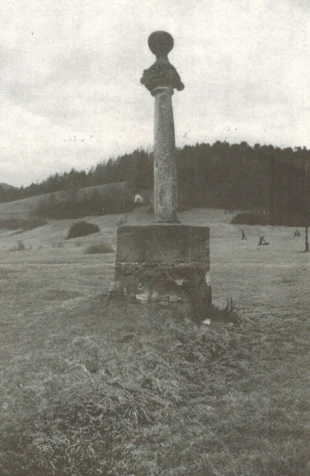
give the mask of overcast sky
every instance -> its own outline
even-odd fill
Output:
[[[42,180],[52,174],[73,168],[86,170],[100,161],[143,147],[151,148],[153,141],[153,115],[154,99],[140,83],[141,74],[155,59],[147,45],[148,35],[155,30],[167,30],[174,37],[175,47],[168,57],[177,69],[185,86],[183,92],[176,92],[173,97],[177,146],[220,140],[231,142],[266,143],[281,146],[310,146],[310,57],[310,0],[76,0],[3,0],[0,4],[1,25],[0,34],[0,89],[1,93],[0,132],[0,181],[19,186]]]

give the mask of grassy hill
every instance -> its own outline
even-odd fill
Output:
[[[13,186],[6,183],[1,182],[0,184],[0,188],[3,188],[5,190],[11,189],[15,189],[17,188]]]
[[[310,254],[302,253],[304,237],[294,238],[291,227],[243,226],[249,240],[241,242],[241,226],[230,224],[233,214],[222,210],[194,209],[179,214],[182,223],[211,226],[211,279],[214,301],[222,309],[228,297],[235,301],[240,317],[238,326],[216,321],[201,327],[170,315],[167,309],[109,303],[108,294],[113,285],[115,253],[90,255],[84,253],[90,244],[109,243],[115,248],[117,222],[122,215],[89,216],[86,220],[99,226],[100,233],[65,241],[69,227],[78,220],[49,220],[42,227],[21,232],[2,230],[0,234],[0,324],[0,406],[2,414],[0,426],[0,474],[19,476],[53,475],[172,476],[234,476],[304,476],[309,473],[309,349],[308,338],[310,327],[308,316],[309,300]],[[128,215],[128,224],[150,223],[154,218],[141,207]],[[263,247],[256,246],[262,232],[271,245]],[[23,242],[25,249],[17,251],[18,240]]]
[[[75,190],[69,190],[61,192],[56,192],[52,194],[47,194],[34,196],[20,200],[12,201],[13,202],[0,203],[0,220],[19,219],[26,219],[29,217],[34,215],[38,209],[40,203],[48,203],[52,196],[54,197],[56,203],[62,203],[74,196],[78,198],[90,195],[95,191],[97,191],[102,194],[109,194],[113,193],[116,196],[124,191],[127,186],[125,182],[118,182],[120,183],[115,183],[86,187]]]

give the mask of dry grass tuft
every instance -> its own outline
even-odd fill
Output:
[[[210,326],[198,326],[186,319],[180,320],[164,309],[153,307],[151,311],[143,306],[127,306],[112,304],[105,308],[105,325],[90,327],[89,335],[72,336],[65,346],[59,347],[58,337],[26,360],[16,360],[14,368],[5,370],[11,374],[12,380],[6,390],[5,406],[6,417],[2,425],[1,474],[27,475],[57,474],[163,476],[186,475],[210,476],[244,474],[251,476],[305,476],[307,460],[307,447],[300,408],[310,410],[308,400],[302,392],[293,395],[288,391],[279,392],[279,387],[265,388],[264,374],[275,383],[276,376],[286,371],[281,366],[274,369],[272,378],[265,357],[266,344],[270,342],[268,329],[240,318],[234,326],[219,319]],[[98,319],[96,306],[90,306],[87,313],[89,319]]]

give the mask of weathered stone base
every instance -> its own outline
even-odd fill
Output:
[[[209,227],[198,227],[175,224],[156,224],[145,226],[120,226],[117,231],[117,245],[115,279],[116,283],[113,295],[118,297],[122,296],[131,301],[160,303],[166,305],[174,305],[185,304],[189,306],[195,319],[199,315],[204,316],[207,308],[211,306],[211,289],[209,281],[209,270],[210,266],[209,251]]]

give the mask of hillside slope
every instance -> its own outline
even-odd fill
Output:
[[[52,194],[56,200],[60,202],[66,200],[70,195],[75,193],[79,196],[88,194],[96,190],[100,192],[109,192],[113,187],[113,192],[117,193],[117,190],[121,190],[127,187],[126,182],[118,182],[109,184],[91,186],[82,188],[75,192],[65,191],[57,192],[50,194],[39,195],[23,199],[10,202],[0,203],[0,219],[27,219],[27,217],[33,215],[38,207],[41,201],[47,202]]]
[[[6,183],[2,183],[4,182],[0,183],[0,188],[3,188],[4,190],[15,189],[18,187],[15,187]]]

